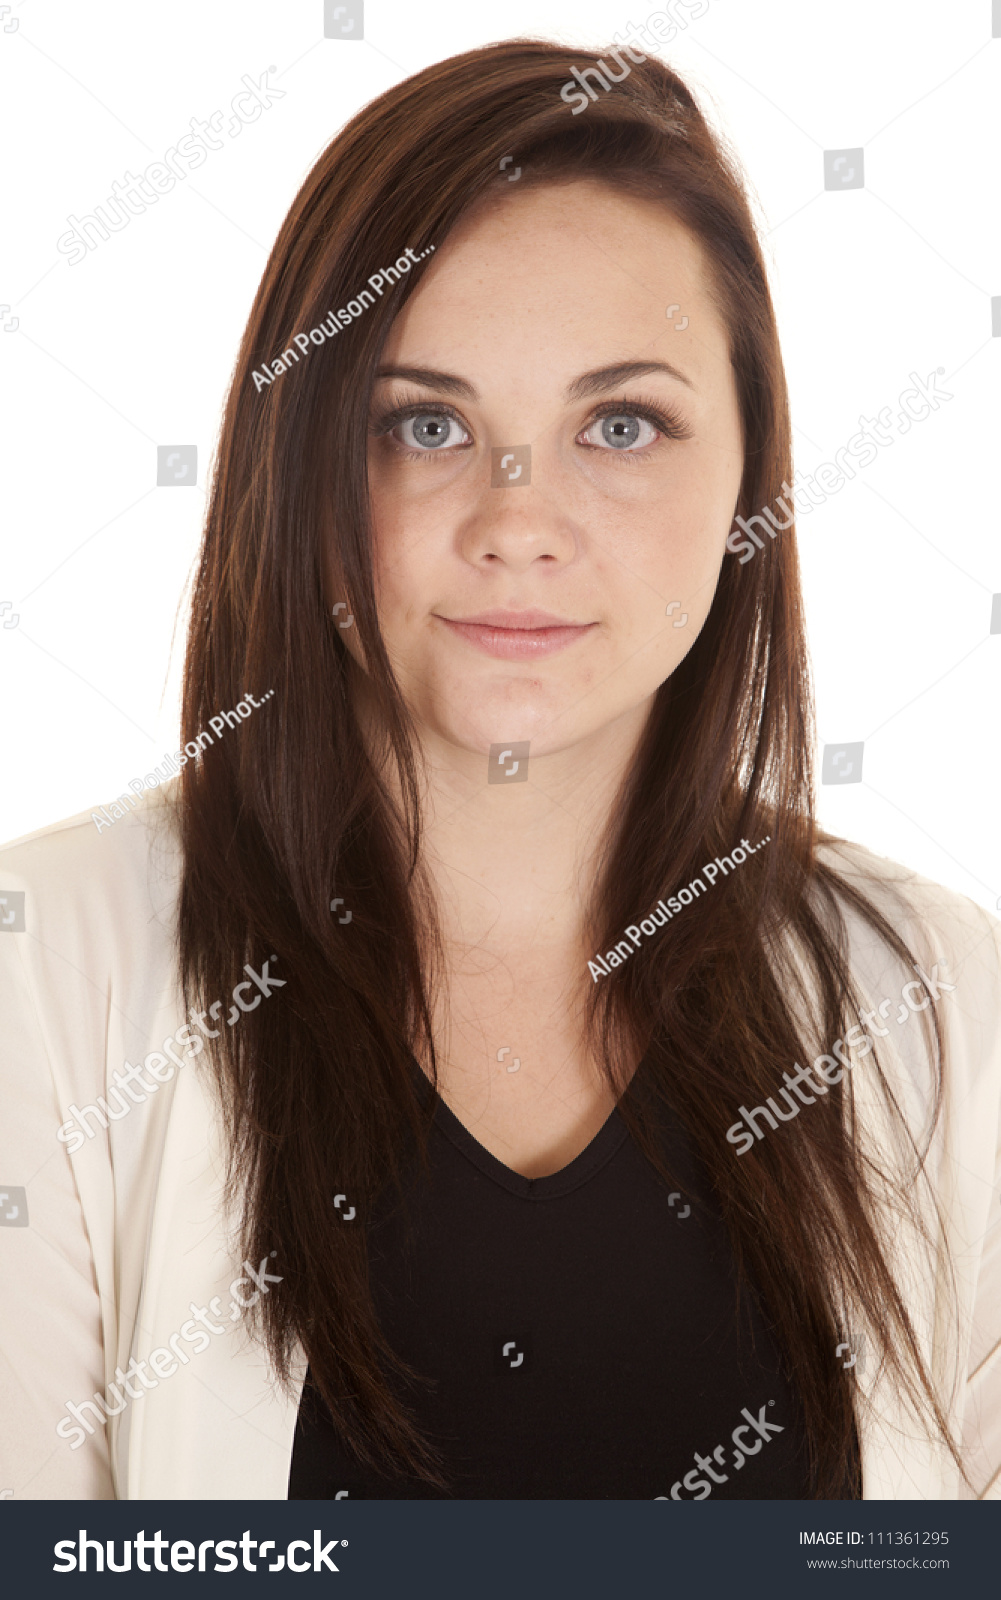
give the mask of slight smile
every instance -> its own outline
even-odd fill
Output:
[[[451,630],[486,654],[503,659],[530,659],[553,654],[566,648],[597,626],[596,622],[576,624],[542,611],[513,611],[493,610],[468,618],[456,619],[433,614]]]

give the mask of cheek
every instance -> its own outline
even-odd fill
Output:
[[[453,547],[444,515],[431,515],[428,508],[415,509],[398,503],[391,507],[373,507],[373,584],[380,627],[387,650],[400,666],[417,651],[422,652],[427,648],[426,626],[428,615],[446,599],[455,575],[449,557]]]
[[[717,573],[725,552],[726,539],[731,529],[743,471],[742,453],[736,445],[699,449],[686,461],[685,470],[674,484],[665,519],[663,550],[674,572],[699,584],[703,583],[710,570]]]
[[[382,590],[388,602],[398,603],[400,592],[420,592],[435,587],[456,552],[456,530],[476,514],[482,491],[481,473],[470,472],[467,455],[452,461],[437,457],[419,462],[387,461],[383,455],[374,452],[369,459],[369,497],[373,552],[373,570],[377,591]]]
[[[616,596],[615,606],[632,616],[638,624],[656,614],[664,615],[666,605],[681,600],[688,611],[701,617],[708,613],[732,521],[732,503],[728,489],[724,497],[707,496],[703,484],[677,484],[653,504],[636,507],[591,541],[598,583]]]
[[[381,621],[386,629],[405,619],[417,602],[424,587],[428,563],[432,558],[429,535],[422,537],[420,530],[413,525],[413,519],[399,514],[373,518],[373,576],[376,600]]]
[[[675,670],[693,646],[710,611],[718,582],[740,480],[741,460],[738,452],[723,459],[717,452],[707,464],[701,452],[686,462],[645,504],[633,504],[626,515],[618,514],[613,527],[592,539],[596,582],[614,622],[614,652],[621,670],[608,685],[613,697],[640,698],[653,691]]]

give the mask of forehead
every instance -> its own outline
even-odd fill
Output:
[[[503,366],[529,362],[534,375],[549,370],[555,377],[611,357],[685,360],[694,375],[708,381],[714,369],[729,368],[728,337],[712,297],[702,246],[662,201],[630,195],[598,179],[531,185],[480,201],[436,249],[435,257],[392,328],[384,353],[388,360],[432,365]],[[687,329],[675,328],[687,316]]]

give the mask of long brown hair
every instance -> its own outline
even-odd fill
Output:
[[[247,961],[270,959],[286,986],[213,1046],[248,1260],[275,1253],[282,1289],[261,1299],[259,1329],[283,1383],[300,1349],[343,1437],[362,1460],[445,1482],[390,1376],[407,1371],[380,1334],[369,1286],[364,1228],[341,1224],[332,1197],[346,1194],[361,1223],[387,1184],[401,1185],[400,1152],[412,1132],[425,1161],[428,1121],[411,1080],[414,1053],[436,1071],[430,1016],[443,965],[435,906],[421,862],[421,756],[379,632],[373,585],[365,469],[368,402],[387,330],[423,273],[423,256],[491,186],[502,192],[513,158],[524,185],[586,177],[662,201],[703,246],[715,299],[727,327],[743,425],[745,465],[736,512],[749,515],[774,502],[792,471],[786,388],[764,265],[741,176],[676,73],[648,58],[577,116],[559,90],[597,57],[544,42],[512,40],[437,63],[369,104],[330,144],[305,180],[274,245],[246,330],[227,403],[193,602],[182,713],[186,741],[246,693],[275,695],[233,735],[206,747],[183,771],[180,808],[185,856],[178,936],[186,998],[227,994]],[[615,1064],[643,1049],[658,1093],[681,1120],[722,1207],[742,1279],[755,1287],[802,1399],[815,1495],[837,1494],[854,1428],[853,1381],[833,1354],[848,1314],[863,1321],[915,1408],[947,1428],[872,1218],[878,1175],[861,1152],[841,1087],[739,1160],[725,1137],[740,1105],[757,1106],[782,1087],[782,1071],[842,1038],[854,996],[841,906],[851,904],[905,961],[911,954],[875,904],[818,859],[812,776],[812,714],[794,533],[788,530],[744,564],[726,557],[709,617],[686,658],[661,688],[608,833],[588,921],[593,949],[609,949],[627,926],[743,838],[771,840],[758,860],[691,904],[634,958],[593,987],[585,1019],[616,1095],[624,1089]],[[369,754],[348,693],[355,669],[323,596],[324,553],[329,551],[361,640],[385,751]],[[777,939],[797,945],[821,999],[815,1029],[773,959]],[[409,249],[415,262],[363,299],[359,291]],[[623,1111],[651,1159],[658,1159],[641,1112],[623,1101]],[[304,349],[294,336],[327,324],[327,342]],[[935,1080],[940,1094],[941,1035],[933,1010]],[[330,913],[333,896],[352,912],[350,923]],[[360,314],[329,319],[350,301]]]

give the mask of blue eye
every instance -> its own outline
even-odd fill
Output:
[[[623,416],[621,417],[607,417],[603,419],[601,427],[602,436],[608,444],[616,448],[627,448],[636,442],[640,432],[640,418]]]
[[[413,414],[396,423],[388,432],[403,446],[421,453],[440,449],[447,445],[461,444],[469,441],[469,436],[457,420],[446,413],[434,411],[425,411]]]
[[[618,451],[632,451],[638,442],[640,450],[654,441],[658,431],[651,421],[636,413],[624,412],[605,415],[591,423],[582,436],[584,442],[598,448],[606,447]],[[600,439],[592,437],[596,430],[600,430]]]

